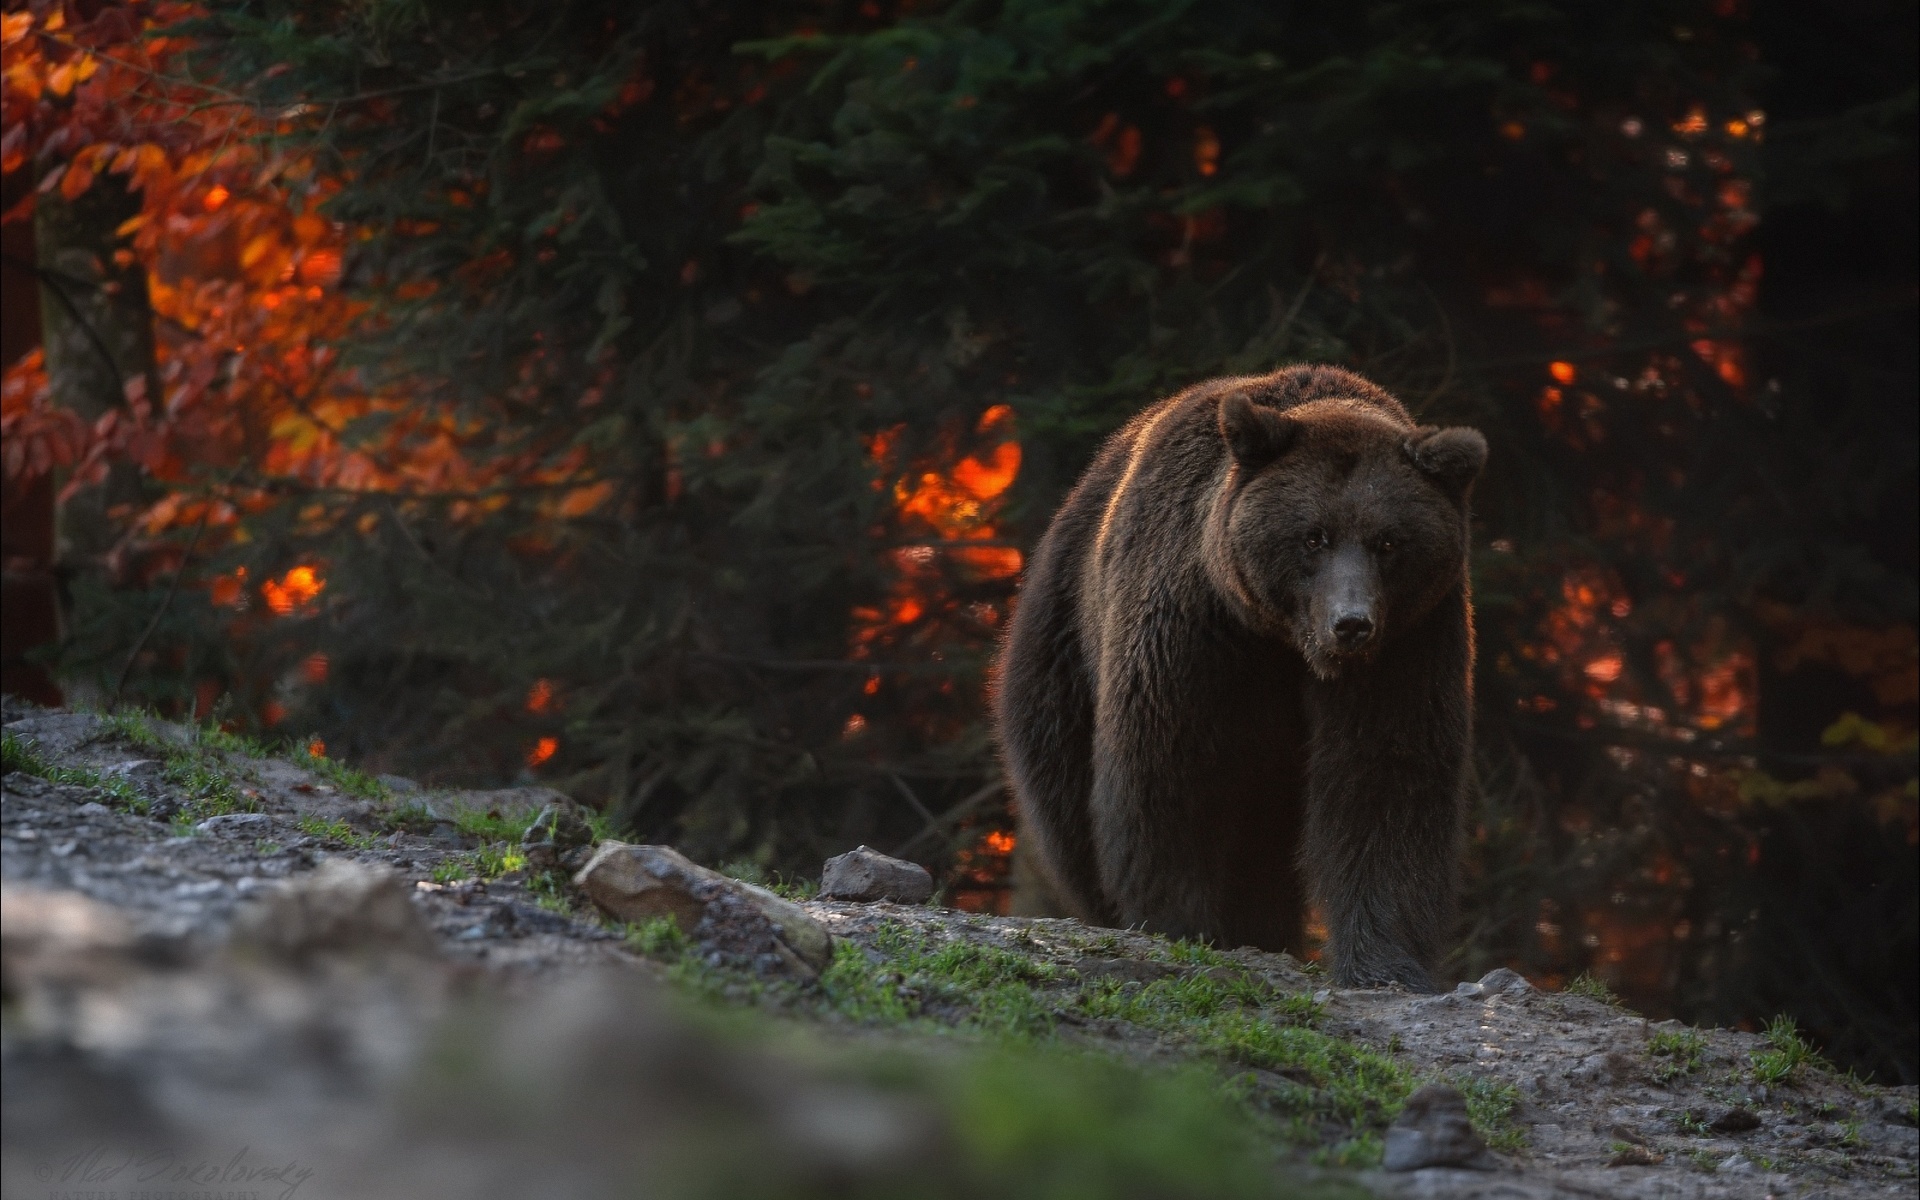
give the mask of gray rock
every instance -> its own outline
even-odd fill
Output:
[[[903,903],[918,904],[926,902],[932,895],[933,883],[930,873],[918,864],[890,857],[863,845],[853,850],[830,859],[825,863],[820,895],[824,898],[860,901],[890,900]]]
[[[1398,1172],[1433,1167],[1458,1167],[1472,1169],[1494,1169],[1497,1165],[1484,1140],[1473,1127],[1467,1113],[1466,1099],[1457,1089],[1441,1084],[1429,1084],[1414,1092],[1387,1133],[1383,1161],[1385,1170]]]
[[[121,779],[140,788],[158,787],[163,781],[163,764],[155,759],[137,759],[119,763],[103,768],[100,773],[104,777]]]
[[[1505,967],[1491,970],[1478,981],[1478,986],[1485,995],[1500,994],[1514,996],[1526,994],[1534,990],[1529,981],[1517,972]]]
[[[406,777],[390,774],[380,774],[375,777],[377,781],[386,786],[393,793],[412,793],[421,791],[420,785],[415,781]]]
[[[271,818],[265,813],[234,813],[211,817],[196,823],[195,828],[198,832],[231,836],[267,836],[271,831]]]
[[[607,839],[573,878],[595,904],[619,920],[637,923],[666,915],[710,957],[764,971],[814,978],[833,961],[831,934],[801,907],[766,890],[694,864],[670,847],[628,844]]]
[[[1723,1134],[1744,1133],[1760,1128],[1762,1123],[1760,1117],[1753,1110],[1734,1105],[1717,1114],[1707,1127],[1714,1132]]]
[[[7,723],[8,732],[25,741],[32,743],[43,756],[54,758],[70,753],[102,736],[106,731],[105,721],[91,713],[73,713],[61,711],[42,711]]]

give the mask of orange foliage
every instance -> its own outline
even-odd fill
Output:
[[[261,592],[269,609],[277,616],[287,616],[302,613],[307,610],[324,590],[327,585],[314,566],[302,565],[291,569],[278,581],[270,579],[262,583]]]
[[[867,657],[873,646],[927,620],[949,617],[962,607],[953,583],[1011,582],[1024,564],[1020,550],[1011,546],[986,544],[1000,540],[998,518],[1007,492],[1021,469],[1021,448],[1013,433],[1014,413],[1009,405],[991,405],[976,422],[972,437],[984,447],[959,457],[954,438],[943,441],[931,460],[891,479],[895,526],[904,533],[929,540],[895,548],[891,556],[897,573],[892,595],[880,606],[855,609],[855,657]],[[904,427],[877,432],[867,442],[870,456],[882,472],[874,486],[887,489]],[[998,614],[974,605],[973,618],[992,625]]]
[[[161,484],[183,485],[245,464],[254,483],[206,520],[218,530],[273,492],[304,488],[409,493],[482,492],[508,481],[550,488],[543,511],[558,518],[579,517],[605,504],[612,485],[584,478],[582,455],[555,461],[487,453],[489,430],[469,428],[418,396],[378,391],[340,366],[338,347],[371,318],[367,305],[340,290],[353,243],[375,232],[344,228],[322,211],[341,184],[290,139],[273,138],[321,115],[296,110],[271,114],[190,79],[178,61],[190,45],[152,33],[201,14],[196,3],[165,0],[136,8],[108,6],[86,24],[68,24],[63,6],[6,14],[3,33],[6,64],[0,94],[7,128],[0,163],[8,173],[51,162],[37,189],[72,198],[95,186],[124,186],[140,194],[140,212],[120,228],[128,252],[147,267],[156,333],[160,395],[148,396],[145,377],[128,379],[126,407],[90,428],[51,402],[41,355],[32,353],[8,370],[3,384],[4,470],[12,480],[71,467],[74,487],[100,479],[110,461],[132,461]],[[165,493],[140,523],[149,537],[201,521],[204,510],[187,511],[176,493]],[[388,419],[378,443],[349,442],[347,427],[375,413]],[[491,510],[484,501],[454,514],[471,518]],[[30,217],[31,194],[6,219]],[[231,603],[232,585],[214,582],[221,601]]]
[[[538,767],[551,759],[556,754],[559,747],[558,738],[551,736],[545,736],[538,739],[526,756],[526,763],[529,768]]]

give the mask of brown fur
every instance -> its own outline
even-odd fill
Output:
[[[1465,575],[1467,493],[1486,455],[1477,432],[1417,427],[1397,400],[1363,378],[1331,367],[1290,367],[1265,376],[1209,380],[1145,410],[1108,441],[1059,511],[1032,558],[1002,658],[995,720],[1023,826],[1022,849],[1069,911],[1085,920],[1298,952],[1309,899],[1326,914],[1334,978],[1345,984],[1399,982],[1427,988],[1451,914],[1470,735],[1471,618]]]

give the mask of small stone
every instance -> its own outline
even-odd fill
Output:
[[[581,857],[573,853],[591,845],[593,840],[592,829],[579,805],[563,798],[543,807],[524,832],[522,839],[523,853],[530,869],[538,871],[559,869],[565,865],[576,871],[582,864]]]
[[[271,832],[271,818],[265,813],[233,813],[211,817],[196,823],[195,828],[198,832],[233,836],[265,836]]]
[[[1720,1113],[1708,1124],[1708,1128],[1714,1132],[1724,1134],[1743,1133],[1758,1129],[1762,1123],[1758,1114],[1744,1107],[1735,1106],[1727,1109]]]
[[[1734,1154],[1719,1164],[1716,1169],[1716,1173],[1733,1174],[1753,1173],[1757,1169],[1754,1163],[1741,1154]]]
[[[1632,1057],[1614,1049],[1587,1056],[1566,1073],[1575,1081],[1591,1084],[1603,1084],[1630,1079],[1636,1072],[1639,1066]]]
[[[605,840],[573,879],[596,905],[618,919],[634,923],[667,916],[708,955],[757,969],[776,969],[813,979],[832,962],[832,941],[828,930],[797,904],[694,863],[670,847]]]
[[[1387,1133],[1383,1165],[1387,1171],[1408,1171],[1431,1167],[1456,1167],[1489,1170],[1498,1166],[1484,1140],[1473,1127],[1467,1113],[1466,1097],[1455,1088],[1442,1084],[1429,1084],[1414,1092]]]
[[[1495,968],[1483,976],[1478,982],[1478,987],[1486,994],[1522,995],[1534,990],[1529,981],[1523,976],[1509,968]]]
[[[1651,1166],[1664,1162],[1665,1156],[1644,1146],[1630,1145],[1614,1155],[1606,1165],[1610,1167],[1641,1166]]]
[[[416,781],[406,777],[390,774],[381,774],[376,776],[376,780],[395,793],[409,793],[421,791],[420,786]]]
[[[119,779],[144,790],[156,788],[163,782],[163,764],[156,760],[148,759],[138,759],[111,765],[99,771],[102,777]]]
[[[112,815],[113,810],[102,804],[91,801],[81,805],[76,811],[78,815],[85,817],[107,817]]]
[[[933,894],[933,882],[930,873],[920,865],[888,856],[863,845],[826,861],[824,868],[820,895],[824,898],[860,901],[890,900],[910,904],[924,904]]]

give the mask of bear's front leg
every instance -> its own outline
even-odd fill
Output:
[[[1211,860],[1214,843],[1197,828],[1197,786],[1205,776],[1183,724],[1151,711],[1149,694],[1130,691],[1103,695],[1094,741],[1093,782],[1090,809],[1101,885],[1121,925],[1181,937],[1215,939],[1222,933],[1223,865]]]
[[[1328,932],[1332,979],[1341,986],[1378,986],[1394,983],[1429,992],[1453,915],[1458,882],[1463,802],[1471,744],[1470,644],[1464,595],[1456,594],[1377,661],[1345,672],[1333,680],[1312,679],[1306,684],[1310,740],[1307,818],[1302,863]]]

